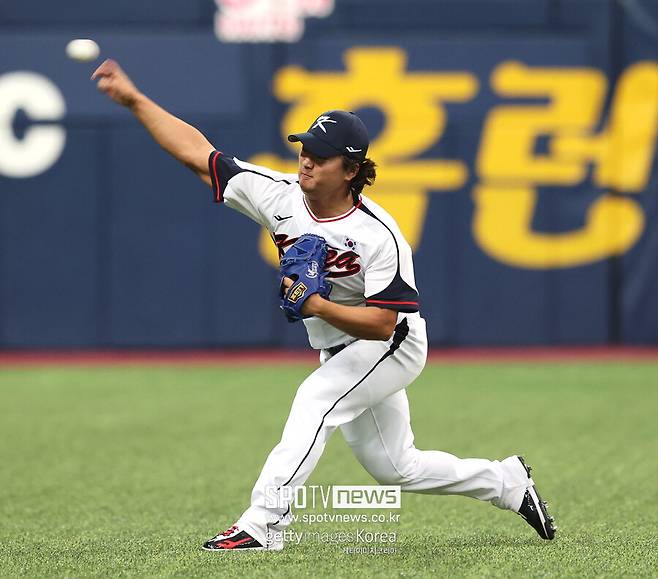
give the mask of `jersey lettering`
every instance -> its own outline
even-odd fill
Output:
[[[359,255],[353,251],[346,251],[342,252],[328,246],[325,270],[334,269],[327,274],[327,278],[339,278],[348,277],[356,274],[361,271],[361,265],[358,263]],[[297,241],[298,237],[289,237],[284,234],[273,234],[273,240],[278,250],[279,260],[284,254],[286,248],[292,245]]]
[[[298,238],[290,238],[284,234],[274,234],[273,239],[278,251],[279,262],[283,256],[286,248],[295,243]]]
[[[361,266],[357,262],[359,255],[352,251],[347,251],[340,254],[336,249],[328,248],[325,269],[329,269],[332,267],[343,271],[330,271],[326,277],[335,278],[346,277],[357,274],[361,270]]]

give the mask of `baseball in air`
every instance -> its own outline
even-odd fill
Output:
[[[100,53],[99,45],[94,41],[90,39],[74,39],[69,42],[66,47],[66,55],[73,60],[80,62],[90,62],[97,59]]]

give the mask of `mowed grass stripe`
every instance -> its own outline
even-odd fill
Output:
[[[362,529],[397,532],[396,553],[388,555],[345,555],[341,545],[308,540],[278,553],[224,554],[202,552],[198,547],[206,538],[232,523],[247,505],[250,491],[266,456],[279,439],[294,392],[312,366],[49,369],[21,369],[0,372],[0,576],[433,576],[582,576],[657,575],[658,508],[655,451],[658,440],[654,411],[658,406],[658,364],[652,363],[520,364],[429,366],[409,390],[417,446],[467,456],[498,458],[522,452],[533,466],[540,491],[550,502],[561,531],[554,543],[541,542],[519,517],[471,499],[404,494],[399,524],[346,524],[297,525],[296,531],[351,532]],[[308,484],[373,484],[336,433]]]

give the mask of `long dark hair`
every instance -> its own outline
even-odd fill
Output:
[[[358,203],[359,197],[364,187],[372,185],[376,178],[376,164],[371,159],[367,158],[360,162],[344,155],[342,157],[344,170],[349,171],[358,168],[358,172],[350,182],[349,186],[350,192],[353,198],[354,204]]]

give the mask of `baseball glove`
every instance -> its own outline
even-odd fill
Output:
[[[294,323],[306,317],[301,314],[301,309],[305,301],[312,295],[316,293],[327,300],[332,288],[331,283],[325,280],[327,273],[324,269],[327,253],[327,245],[325,239],[319,236],[311,234],[305,234],[298,238],[283,256],[280,262],[281,286],[280,284],[281,307],[290,323]],[[286,292],[283,283],[283,278],[289,277],[293,282]]]

